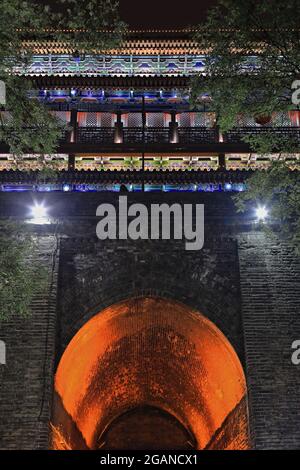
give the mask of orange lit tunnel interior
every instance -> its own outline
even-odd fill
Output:
[[[63,354],[56,373],[52,423],[52,448],[57,449],[197,449],[249,449],[245,377],[239,359],[228,341],[218,328],[201,314],[180,303],[156,297],[141,297],[120,302],[100,312],[84,325],[73,338]]]

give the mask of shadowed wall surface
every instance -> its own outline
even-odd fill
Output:
[[[192,435],[175,417],[159,408],[148,406],[140,406],[129,411],[116,418],[108,427],[106,431],[100,436],[98,443],[98,447],[102,449],[127,450],[135,449],[136,450],[157,450],[161,449],[168,450],[174,450],[193,449],[195,446],[195,441]]]
[[[158,448],[156,425],[158,421],[163,421],[166,432],[173,427],[176,431],[175,444],[177,448],[187,448],[187,435],[191,435],[191,446],[201,449],[205,447],[217,430],[246,394],[246,384],[240,361],[227,339],[215,325],[199,313],[177,302],[155,297],[145,297],[127,300],[109,307],[94,317],[80,329],[68,346],[61,359],[55,378],[55,390],[63,406],[54,407],[53,424],[56,430],[54,434],[54,448],[77,448],[78,432],[82,437],[82,445],[95,450],[99,445],[99,437],[108,429],[107,436],[115,436],[100,444],[106,448],[114,447],[113,441],[122,441],[122,435],[116,436],[125,430],[120,421],[109,433],[110,425],[121,415],[133,408],[146,405],[155,407],[176,418],[177,422],[165,419],[165,415],[155,415],[144,410],[141,422],[139,448],[147,448],[152,443],[153,448]],[[70,417],[74,425],[70,428]],[[163,442],[167,444],[167,434]],[[247,441],[247,436],[242,440]]]

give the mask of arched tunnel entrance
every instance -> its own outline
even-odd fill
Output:
[[[198,312],[178,302],[157,297],[141,297],[123,301],[105,309],[90,320],[81,328],[68,345],[61,359],[56,373],[52,423],[52,449],[191,449],[249,449],[246,391],[246,383],[242,367],[234,350],[222,332],[210,321]]]

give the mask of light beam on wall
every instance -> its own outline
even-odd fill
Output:
[[[50,223],[47,209],[44,205],[43,203],[35,203],[31,208],[31,218],[28,223],[30,223],[38,225],[42,225]]]

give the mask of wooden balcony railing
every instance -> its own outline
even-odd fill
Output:
[[[142,144],[143,142],[147,144],[166,144],[171,143],[170,129],[166,127],[147,127],[143,133],[142,127],[129,127],[123,128],[121,134],[123,137],[122,141],[116,142],[114,140],[114,128],[88,127],[78,127],[77,132],[77,143],[88,144],[86,143],[107,144],[119,143],[130,144]],[[213,128],[197,127],[190,128],[188,127],[178,127],[178,143],[186,145],[190,144],[205,143],[218,143],[218,135],[217,130]]]
[[[78,127],[76,135],[76,142],[83,144],[88,144],[92,143],[105,145],[106,144],[114,144],[114,128],[105,127],[99,128],[101,127]]]
[[[179,140],[180,144],[187,144],[208,143],[217,143],[219,139],[218,132],[216,128],[199,127],[178,127]]]
[[[276,137],[289,140],[300,144],[300,127],[270,127],[272,126],[264,127],[248,127],[239,127],[231,130],[224,135],[224,142],[227,143],[239,144],[243,142],[246,137],[252,135],[256,136],[260,136],[267,135],[274,138],[274,143],[276,146]]]
[[[144,142],[151,144],[158,143],[156,144],[165,143],[169,143],[169,128],[150,127],[146,127],[144,134]],[[123,129],[123,134],[124,138],[123,140],[124,144],[128,144],[135,143],[139,144],[143,142],[143,129],[140,127],[134,127],[130,128],[128,127]]]
[[[223,139],[221,139],[217,128],[211,127],[146,127],[143,131],[143,127],[89,127],[75,126],[73,132],[69,130],[65,131],[58,143],[59,152],[64,153],[76,153],[76,145],[78,145],[79,153],[84,153],[88,148],[90,152],[99,151],[114,151],[120,148],[126,152],[127,147],[132,152],[132,147],[137,146],[137,151],[141,151],[143,144],[150,146],[152,151],[159,150],[159,145],[165,146],[167,150],[181,151],[184,146],[188,150],[214,152],[219,153],[226,152],[231,153],[238,152],[247,153],[251,151],[250,146],[244,138],[251,135],[263,136],[261,135],[269,135],[271,139],[274,138],[274,150],[276,153],[276,146],[279,141],[283,142],[287,141],[287,149],[289,143],[295,144],[300,150],[300,127],[294,127],[290,126],[282,127],[257,127],[253,126],[245,127],[237,127],[223,135]],[[9,145],[0,142],[0,153],[9,153]]]

